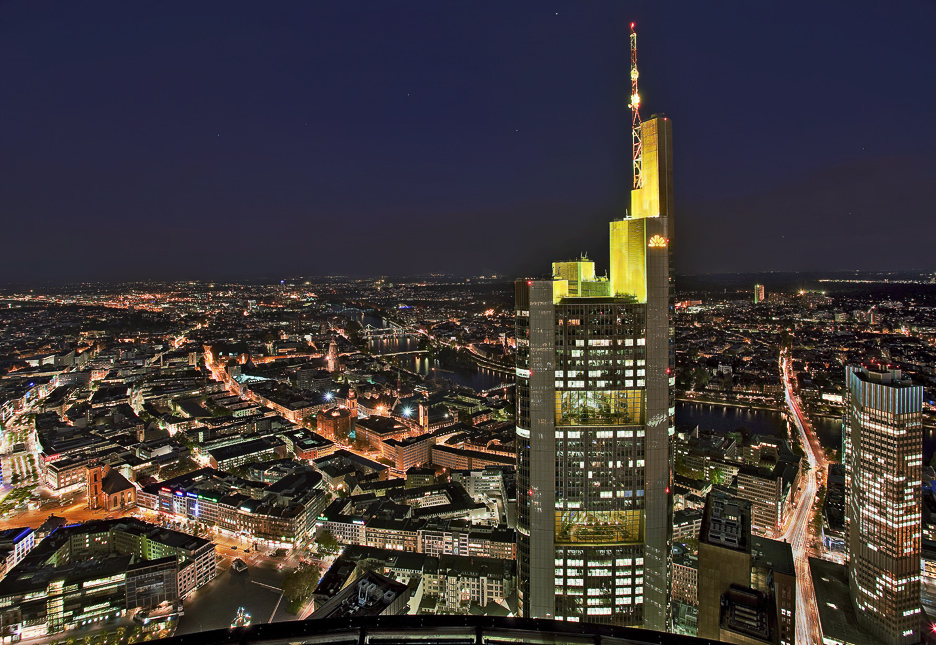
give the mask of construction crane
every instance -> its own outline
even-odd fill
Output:
[[[641,188],[643,184],[641,165],[642,146],[641,141],[641,122],[639,114],[640,97],[638,91],[638,77],[635,23],[631,22],[630,43],[631,58],[630,69],[631,83],[630,106],[632,113],[633,168],[633,189]]]

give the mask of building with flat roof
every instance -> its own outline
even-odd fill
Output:
[[[848,534],[849,584],[856,617],[863,628],[890,645],[909,645],[920,640],[922,520],[921,497],[922,465],[922,413],[923,387],[915,385],[898,370],[873,366],[850,367],[846,368],[846,410],[843,431],[843,462],[846,467],[846,525]]]
[[[217,572],[215,546],[211,541],[126,518],[118,520],[100,520],[58,528],[33,549],[0,582],[0,625],[23,638],[39,637],[117,617],[138,607],[151,608],[165,601],[176,601],[211,581]]]
[[[282,458],[286,456],[286,444],[280,439],[276,437],[262,437],[219,447],[208,451],[210,464],[214,468],[221,470],[230,470],[260,459],[277,457]]]
[[[698,566],[698,636],[728,643],[786,645],[795,645],[796,579],[791,544],[751,535],[752,503],[714,490],[707,498],[699,539]]]
[[[818,619],[823,643],[839,645],[883,645],[883,642],[861,626],[852,603],[850,595],[847,566],[817,558],[809,558],[809,564],[818,610]]]
[[[699,537],[698,564],[698,636],[719,640],[720,631],[721,597],[732,584],[749,585],[751,573],[750,540],[750,503],[719,492],[712,492],[708,497],[703,515]]]
[[[20,562],[34,547],[36,543],[36,532],[30,527],[19,527],[0,530],[0,564],[1,578]]]
[[[408,602],[410,595],[408,586],[372,571],[368,571],[348,585],[314,611],[308,619],[345,618],[402,614]]]
[[[763,303],[766,297],[765,292],[765,286],[762,284],[754,284],[754,298],[753,300],[754,304],[758,304]]]
[[[237,533],[278,546],[288,546],[311,535],[318,515],[328,503],[329,495],[322,487],[322,476],[311,467],[297,462],[293,462],[289,472],[283,473],[272,483],[252,481],[210,468],[204,468],[169,480],[148,485],[138,492],[139,506],[172,516],[213,526],[230,533]]]

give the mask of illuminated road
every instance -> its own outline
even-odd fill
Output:
[[[820,645],[822,641],[819,629],[818,610],[808,562],[810,554],[810,526],[818,490],[817,473],[826,471],[826,461],[815,432],[801,408],[798,398],[793,390],[789,357],[785,350],[781,357],[781,368],[786,394],[786,401],[800,435],[800,440],[806,454],[809,469],[803,476],[797,507],[780,539],[791,543],[795,564],[797,583],[796,614],[796,645]]]

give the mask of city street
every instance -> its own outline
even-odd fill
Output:
[[[783,382],[786,392],[786,400],[800,435],[800,440],[806,454],[808,470],[803,477],[803,482],[796,510],[780,539],[792,544],[797,579],[796,614],[796,645],[820,645],[822,641],[818,621],[818,610],[808,562],[810,555],[812,538],[810,530],[818,489],[817,474],[826,470],[827,463],[817,437],[801,407],[793,388],[790,362],[785,349],[780,359]]]

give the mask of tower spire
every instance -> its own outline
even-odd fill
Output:
[[[640,97],[638,91],[638,77],[635,23],[631,22],[630,45],[631,56],[630,71],[631,83],[630,106],[632,113],[633,170],[633,189],[642,188],[643,182],[641,167],[642,162],[641,123],[639,112]]]

